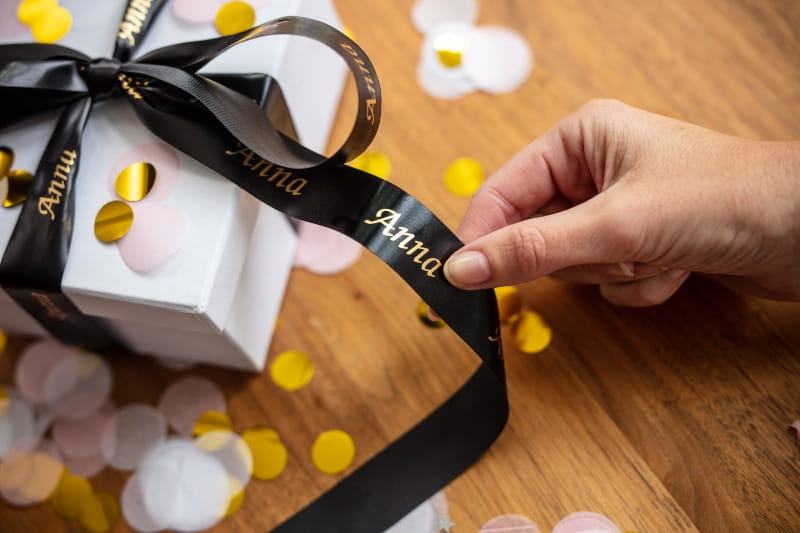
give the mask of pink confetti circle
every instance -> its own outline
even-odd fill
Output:
[[[20,359],[15,368],[15,381],[21,394],[30,401],[37,403],[44,403],[46,399],[44,392],[44,385],[50,373],[57,364],[66,357],[78,354],[78,349],[64,344],[53,339],[47,339],[30,344],[23,352]]]
[[[173,190],[177,183],[180,171],[180,159],[175,149],[162,142],[151,142],[140,144],[132,147],[117,158],[109,171],[108,182],[109,191],[112,196],[116,197],[115,183],[120,172],[136,163],[150,163],[156,169],[156,177],[152,188],[148,194],[141,200],[137,204],[165,199],[169,193]],[[190,0],[188,3],[193,4],[194,0]]]
[[[187,236],[189,227],[189,220],[183,210],[170,204],[162,202],[152,202],[145,204],[133,204],[134,222],[129,232],[116,242],[122,259],[132,270],[143,273],[152,270],[165,262],[181,248]]]
[[[571,514],[562,519],[553,529],[551,533],[620,533],[618,527],[608,518],[598,513],[585,511],[579,511]]]
[[[362,248],[356,241],[334,230],[315,224],[301,221],[298,226],[298,244],[294,262],[295,266],[305,268],[317,274],[329,275],[341,272],[350,267],[360,256]]]
[[[212,410],[226,412],[226,404],[224,395],[220,388],[209,379],[199,376],[187,376],[174,382],[163,392],[158,405],[158,409],[165,417],[169,425],[179,434],[191,438],[193,431],[193,427],[199,416],[208,411]]]
[[[219,0],[172,0],[172,10],[176,17],[189,24],[199,24],[208,23],[214,20],[216,14],[222,4]]]
[[[112,441],[114,433],[114,405],[108,403],[99,410],[84,418],[78,419],[57,418],[53,425],[52,432],[53,439],[65,456],[77,459],[87,459],[103,454]]]
[[[87,478],[91,478],[100,473],[107,465],[104,455],[101,453],[93,456],[81,458],[72,457],[68,455],[63,456],[65,465],[71,474]]]
[[[507,514],[493,518],[480,527],[479,533],[540,533],[538,527],[530,520],[524,516],[511,514]]]
[[[120,471],[129,471],[135,469],[147,453],[165,440],[167,435],[167,423],[161,412],[146,404],[130,404],[118,410],[114,418],[114,429],[112,441],[105,451],[106,458],[111,466]]]
[[[62,476],[64,468],[61,458],[55,446],[50,441],[41,441],[36,447],[31,449],[18,448],[12,449],[0,464],[0,495],[8,503],[17,506],[29,506],[41,503],[51,495],[57,486]]]
[[[101,408],[108,400],[113,384],[113,377],[110,366],[104,359],[94,353],[86,352],[78,352],[63,358],[57,362],[47,376],[44,386],[44,397],[54,414],[60,418],[75,419],[84,418]]]

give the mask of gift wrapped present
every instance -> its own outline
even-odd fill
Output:
[[[60,286],[32,294],[27,285],[14,297],[14,282],[0,277],[0,327],[22,334],[48,335],[53,326],[36,319],[26,308],[32,306],[58,319],[61,297],[114,339],[134,352],[189,360],[249,370],[262,369],[292,263],[296,236],[286,216],[259,202],[230,181],[161,140],[140,123],[130,105],[122,99],[97,99],[92,105],[80,145],[80,165],[70,149],[59,153],[51,183],[36,205],[41,217],[53,217],[67,179],[74,183],[74,215],[69,220],[71,239]],[[333,52],[307,38],[277,36],[237,45],[207,64],[201,71],[255,100],[269,117],[314,151],[324,152],[346,74],[346,67]],[[169,1],[144,29],[140,15],[157,2],[116,0],[88,4],[80,0],[61,0],[58,6],[72,13],[72,27],[57,43],[97,58],[110,57],[117,40],[136,41],[136,57],[166,45],[219,37],[212,14],[192,2]],[[63,110],[53,109],[0,128],[0,170],[15,177],[4,181],[16,186],[25,172],[34,173]],[[251,1],[257,24],[288,15],[300,15],[340,25],[333,5],[327,0]],[[8,24],[19,2],[4,3],[6,21],[0,28],[0,44],[33,41],[34,32],[23,24]],[[0,248],[8,265],[9,245],[23,206],[0,207]],[[304,182],[288,178],[292,173],[276,165],[254,171],[298,194]],[[77,340],[88,344],[89,334]],[[15,253],[27,253],[25,245]]]

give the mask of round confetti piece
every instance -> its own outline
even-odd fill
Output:
[[[146,507],[143,489],[139,474],[135,473],[126,481],[121,494],[121,511],[125,520],[131,528],[140,533],[150,533],[166,529],[168,526],[164,517],[153,517]]]
[[[469,24],[458,22],[449,22],[437,26],[432,32],[426,35],[422,42],[420,52],[420,58],[417,69],[417,77],[421,87],[426,93],[436,98],[445,99],[453,99],[458,98],[476,89],[474,82],[469,78],[462,67],[458,66],[445,67],[442,63],[435,44],[440,37],[446,35],[458,35],[465,43],[470,43],[475,29]]]
[[[198,24],[207,23],[213,20],[215,15],[219,9],[220,4],[220,0],[174,0],[171,2],[173,12],[181,21],[193,24]]]
[[[249,447],[240,436],[230,431],[216,430],[198,436],[194,442],[197,447],[218,460],[225,469],[228,475],[237,481],[239,489],[246,487],[252,475],[254,460]],[[229,493],[229,498],[234,496],[235,492]]]
[[[294,266],[304,268],[316,274],[325,275],[332,275],[343,271],[352,266],[362,253],[362,246],[353,239],[332,229],[304,221],[298,221],[298,243],[294,260]]]
[[[468,77],[473,81],[477,88],[490,93],[502,93],[511,91],[519,87],[528,77],[533,67],[533,55],[526,41],[516,31],[502,27],[487,26],[476,28],[468,53],[464,55],[463,68]]]
[[[418,317],[422,323],[426,326],[434,329],[444,327],[446,322],[440,319],[435,320],[430,318],[428,311],[429,311],[429,306],[424,301],[420,301],[417,305],[416,311]]]
[[[21,394],[27,399],[35,403],[44,403],[48,400],[45,396],[45,383],[56,364],[68,357],[79,353],[77,348],[68,346],[53,339],[46,339],[29,344],[22,353],[14,371],[14,380]]]
[[[139,200],[139,204],[163,200],[173,191],[177,184],[180,176],[181,165],[179,156],[175,149],[163,142],[158,141],[137,144],[118,156],[111,167],[108,176],[108,183],[109,195],[117,194],[117,183],[119,176],[129,168],[136,165],[149,164],[154,168],[157,176],[150,189],[144,197]]]
[[[51,10],[58,7],[58,0],[24,0],[18,4],[16,15],[19,21],[26,25],[32,25],[38,19],[46,15]]]
[[[207,378],[199,376],[187,376],[173,382],[162,394],[158,406],[159,411],[164,415],[170,427],[183,436],[191,437],[195,421],[206,411],[216,411],[225,412],[225,398],[223,393],[217,385]]]
[[[103,453],[99,453],[92,456],[86,457],[73,457],[63,453],[63,458],[64,464],[69,472],[75,475],[87,478],[91,478],[103,471],[108,464]]]
[[[229,431],[232,429],[232,423],[230,418],[226,413],[218,411],[211,410],[205,412],[198,418],[193,427],[193,435],[197,436],[214,431],[222,430]]]
[[[464,157],[456,160],[445,170],[444,177],[444,183],[447,189],[452,193],[461,196],[471,196],[477,191],[484,180],[484,173],[483,168],[479,162],[472,158]]]
[[[57,418],[54,423],[52,429],[53,440],[65,455],[77,459],[92,458],[104,453],[112,441],[114,434],[114,406],[107,403],[104,407],[85,417],[77,419]]]
[[[0,355],[4,352],[7,345],[7,336],[4,330],[0,329]]]
[[[242,439],[249,447],[253,457],[253,477],[260,480],[269,480],[277,478],[284,470],[288,461],[288,452],[275,429],[263,426],[247,429],[242,435]]]
[[[350,435],[340,430],[330,430],[324,432],[317,437],[312,447],[312,460],[316,467],[324,473],[331,474],[336,474],[341,472],[348,468],[352,462],[355,456],[355,446],[353,440]]]
[[[34,451],[16,450],[9,454],[0,465],[0,477],[3,481],[0,485],[0,494],[5,501],[16,506],[29,506],[38,504],[43,502],[51,496],[58,485],[64,471],[64,467],[58,456],[57,452],[45,443],[41,443]]]
[[[13,162],[14,158],[14,154],[12,149],[8,147],[4,146],[0,146],[0,176],[6,176],[11,169]]]
[[[368,151],[363,153],[348,163],[351,167],[367,172],[383,179],[389,179],[392,167],[389,157],[384,153],[375,151]]]
[[[519,313],[511,322],[511,335],[514,345],[521,351],[525,353],[532,354],[541,352],[550,344],[552,337],[552,331],[546,324],[540,315],[532,311],[525,310]]]
[[[5,458],[6,454],[19,447],[33,447],[38,442],[34,406],[24,398],[3,389],[6,398],[1,403],[2,411],[0,411],[0,459]]]
[[[134,218],[134,214],[131,206],[121,201],[115,200],[109,202],[102,206],[96,215],[94,225],[94,230],[96,238],[102,242],[107,243],[115,242],[127,234],[133,224]]]
[[[286,350],[276,356],[270,367],[270,374],[274,382],[280,387],[286,390],[293,391],[297,390],[308,384],[313,375],[314,367],[310,358],[304,353],[297,350]]]
[[[493,518],[480,527],[479,533],[540,533],[540,531],[532,521],[525,517],[520,515],[507,514]]]
[[[136,162],[122,170],[118,175],[115,182],[115,189],[118,195],[123,199],[131,202],[135,202],[143,199],[153,188],[156,178],[156,169],[151,163],[145,162]]]
[[[585,511],[581,511],[570,514],[557,523],[551,533],[620,533],[618,527],[608,518],[598,513]]]
[[[227,508],[224,515],[226,517],[231,516],[239,510],[244,502],[245,494],[244,488],[240,486],[237,480],[229,475],[228,479],[229,487],[229,493],[232,494]]]
[[[110,365],[102,357],[90,352],[75,352],[61,359],[55,364],[47,376],[43,388],[45,401],[51,408],[54,414],[61,418],[72,419],[84,418],[100,409],[108,400],[113,384],[113,377]]]
[[[455,33],[443,33],[436,36],[432,44],[439,61],[444,67],[451,68],[460,66],[462,63],[462,57],[469,47],[469,42],[463,34]]]
[[[128,267],[137,272],[148,272],[163,264],[180,250],[186,239],[190,225],[188,217],[182,209],[171,204],[159,201],[137,204],[134,210],[136,222],[124,236],[117,243],[120,255]]]
[[[50,500],[53,506],[60,515],[68,519],[79,519],[81,510],[85,504],[92,496],[94,491],[90,483],[86,478],[74,475],[70,473],[66,473],[62,478]]]
[[[106,493],[93,493],[89,498],[85,500],[79,514],[79,521],[82,527],[90,533],[104,533],[110,530],[116,522],[119,516],[119,510],[117,505],[112,496]]]
[[[44,43],[55,43],[67,34],[71,28],[72,24],[72,16],[70,11],[63,7],[60,6],[47,10],[43,16],[37,17],[31,25],[32,35],[37,42]]]
[[[231,35],[248,29],[254,26],[255,22],[255,10],[246,2],[236,0],[225,3],[216,14],[214,22],[217,29],[222,36]]]
[[[507,323],[511,318],[515,316],[521,311],[522,305],[522,300],[518,290],[512,286],[502,286],[494,289],[497,301],[500,321],[503,324]]]
[[[114,468],[121,471],[129,471],[135,469],[148,452],[166,440],[167,432],[167,423],[161,412],[146,404],[136,403],[126,405],[117,411],[114,416],[112,438],[104,453],[107,462]]]
[[[11,208],[24,202],[32,185],[34,177],[30,172],[20,169],[11,170],[1,181],[5,190],[0,191],[0,198],[2,198],[2,205],[6,208]]]
[[[430,32],[433,28],[442,23],[456,21],[472,24],[477,20],[478,14],[478,4],[477,0],[417,0],[413,6],[411,14],[412,22],[419,31],[424,34]]]

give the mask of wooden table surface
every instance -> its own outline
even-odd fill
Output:
[[[636,311],[607,304],[593,288],[544,279],[520,286],[527,307],[540,313],[554,330],[552,344],[539,355],[523,355],[505,340],[511,414],[509,425],[491,450],[472,468],[445,489],[455,533],[474,532],[496,514],[515,513],[528,516],[546,533],[568,513],[587,509],[607,515],[625,532],[800,532],[800,450],[788,425],[800,417],[800,304],[773,303],[735,294],[695,275],[672,299],[662,306]],[[455,228],[469,200],[449,193],[442,184],[442,172],[456,157],[473,156],[490,172],[559,119],[593,97],[613,97],[647,109],[737,135],[763,139],[800,139],[800,3],[795,0],[514,0],[482,2],[478,24],[503,24],[522,33],[534,49],[535,67],[526,84],[510,94],[492,95],[476,92],[454,101],[435,100],[421,90],[415,76],[421,38],[410,22],[411,1],[379,2],[336,0],[342,18],[377,66],[386,100],[381,129],[371,148],[392,158],[392,179]],[[156,402],[164,387],[184,373],[208,375],[224,388],[236,430],[267,423],[279,430],[291,454],[287,470],[274,482],[251,481],[242,510],[213,529],[219,532],[264,531],[280,522],[339,479],[316,471],[309,458],[310,444],[321,431],[337,427],[351,433],[357,445],[356,465],[363,462],[440,404],[472,373],[478,358],[449,330],[422,327],[414,311],[419,298],[377,259],[365,252],[354,266],[338,276],[321,276],[295,269],[269,355],[291,348],[307,351],[316,366],[311,384],[296,392],[281,391],[268,377],[203,367],[180,372],[165,369],[149,359],[110,354],[117,383],[113,397],[119,406],[132,401]],[[61,519],[49,504],[20,510],[0,503],[0,532],[80,531],[78,524]],[[28,339],[13,338],[0,361],[0,383],[9,383],[14,362]],[[91,480],[96,489],[118,494],[126,476],[107,469]],[[351,123],[356,101],[351,86],[346,92],[334,137],[340,139]],[[122,523],[113,531],[129,531]]]

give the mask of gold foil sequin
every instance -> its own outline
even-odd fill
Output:
[[[211,410],[205,412],[198,418],[193,427],[193,434],[196,436],[202,435],[214,431],[231,431],[232,427],[232,423],[230,418],[225,412]]]
[[[463,54],[467,50],[469,43],[465,36],[457,33],[444,33],[434,39],[432,43],[437,55],[439,62],[444,66],[448,68],[458,67],[462,64]]]
[[[331,430],[321,433],[314,443],[312,449],[312,460],[316,467],[324,473],[331,474],[336,474],[341,472],[348,468],[352,462],[355,456],[355,446],[353,440],[350,435],[340,430]]]
[[[246,2],[240,1],[231,1],[223,5],[216,14],[215,21],[215,26],[221,35],[231,35],[251,28],[255,22],[255,12],[252,6]]]
[[[2,200],[3,207],[9,208],[23,203],[26,199],[34,178],[32,174],[23,170],[12,170],[2,180],[7,183],[7,187],[1,187],[6,190]]]
[[[442,319],[435,320],[431,319],[428,313],[429,307],[424,301],[420,301],[417,305],[416,311],[418,317],[423,324],[428,327],[433,328],[439,328],[444,327],[445,323]]]
[[[102,242],[109,243],[116,241],[125,235],[129,230],[133,223],[133,212],[131,207],[123,201],[111,201],[104,205],[98,212],[95,219],[94,229],[96,237]]]
[[[14,156],[13,151],[9,148],[4,146],[0,146],[0,176],[6,176],[9,172],[13,163]]]
[[[521,351],[525,353],[532,354],[540,352],[546,348],[550,343],[552,338],[552,331],[546,324],[540,315],[532,311],[521,311],[511,322],[511,334],[514,345]]]
[[[444,183],[447,189],[452,193],[459,196],[470,196],[476,192],[484,180],[484,172],[480,163],[476,159],[465,157],[456,160],[447,168],[444,174]]]
[[[245,491],[240,482],[232,476],[228,475],[227,479],[229,488],[229,493],[232,495],[229,501],[224,517],[229,517],[238,511],[241,507],[244,501],[245,495]]]
[[[31,25],[32,35],[37,42],[44,43],[55,43],[66,35],[72,27],[72,16],[70,11],[63,7],[57,6],[46,11],[43,15],[38,17]]]
[[[78,519],[81,514],[81,510],[88,500],[93,497],[93,488],[86,478],[66,473],[61,480],[50,500],[53,506],[59,514],[68,519]]]
[[[117,177],[115,183],[115,189],[118,195],[123,199],[131,202],[135,202],[144,198],[150,191],[155,183],[156,175],[156,169],[152,164],[145,162],[137,162],[122,170]]]
[[[383,179],[388,179],[391,172],[391,162],[388,156],[381,152],[370,151],[363,153],[351,161],[349,165],[355,168],[372,174]]]
[[[110,531],[119,518],[119,506],[112,496],[106,493],[99,492],[91,495],[84,501],[80,511],[79,520],[82,527],[90,533],[103,533]]]
[[[292,391],[299,389],[306,385],[311,379],[313,375],[314,367],[312,362],[306,353],[296,350],[286,350],[278,355],[274,360],[270,368],[270,374],[274,382],[279,386],[287,390]]]
[[[518,291],[515,287],[509,286],[502,286],[494,289],[497,301],[500,321],[503,325],[506,323],[520,312],[522,307],[522,300]]]
[[[242,435],[242,440],[248,445],[253,457],[253,477],[260,480],[269,480],[277,478],[285,469],[288,459],[288,452],[279,435],[274,429],[264,426],[256,426],[245,431]]]
[[[24,0],[18,4],[16,15],[18,19],[22,24],[31,25],[39,18],[46,15],[47,12],[57,7],[58,7],[58,0]]]

